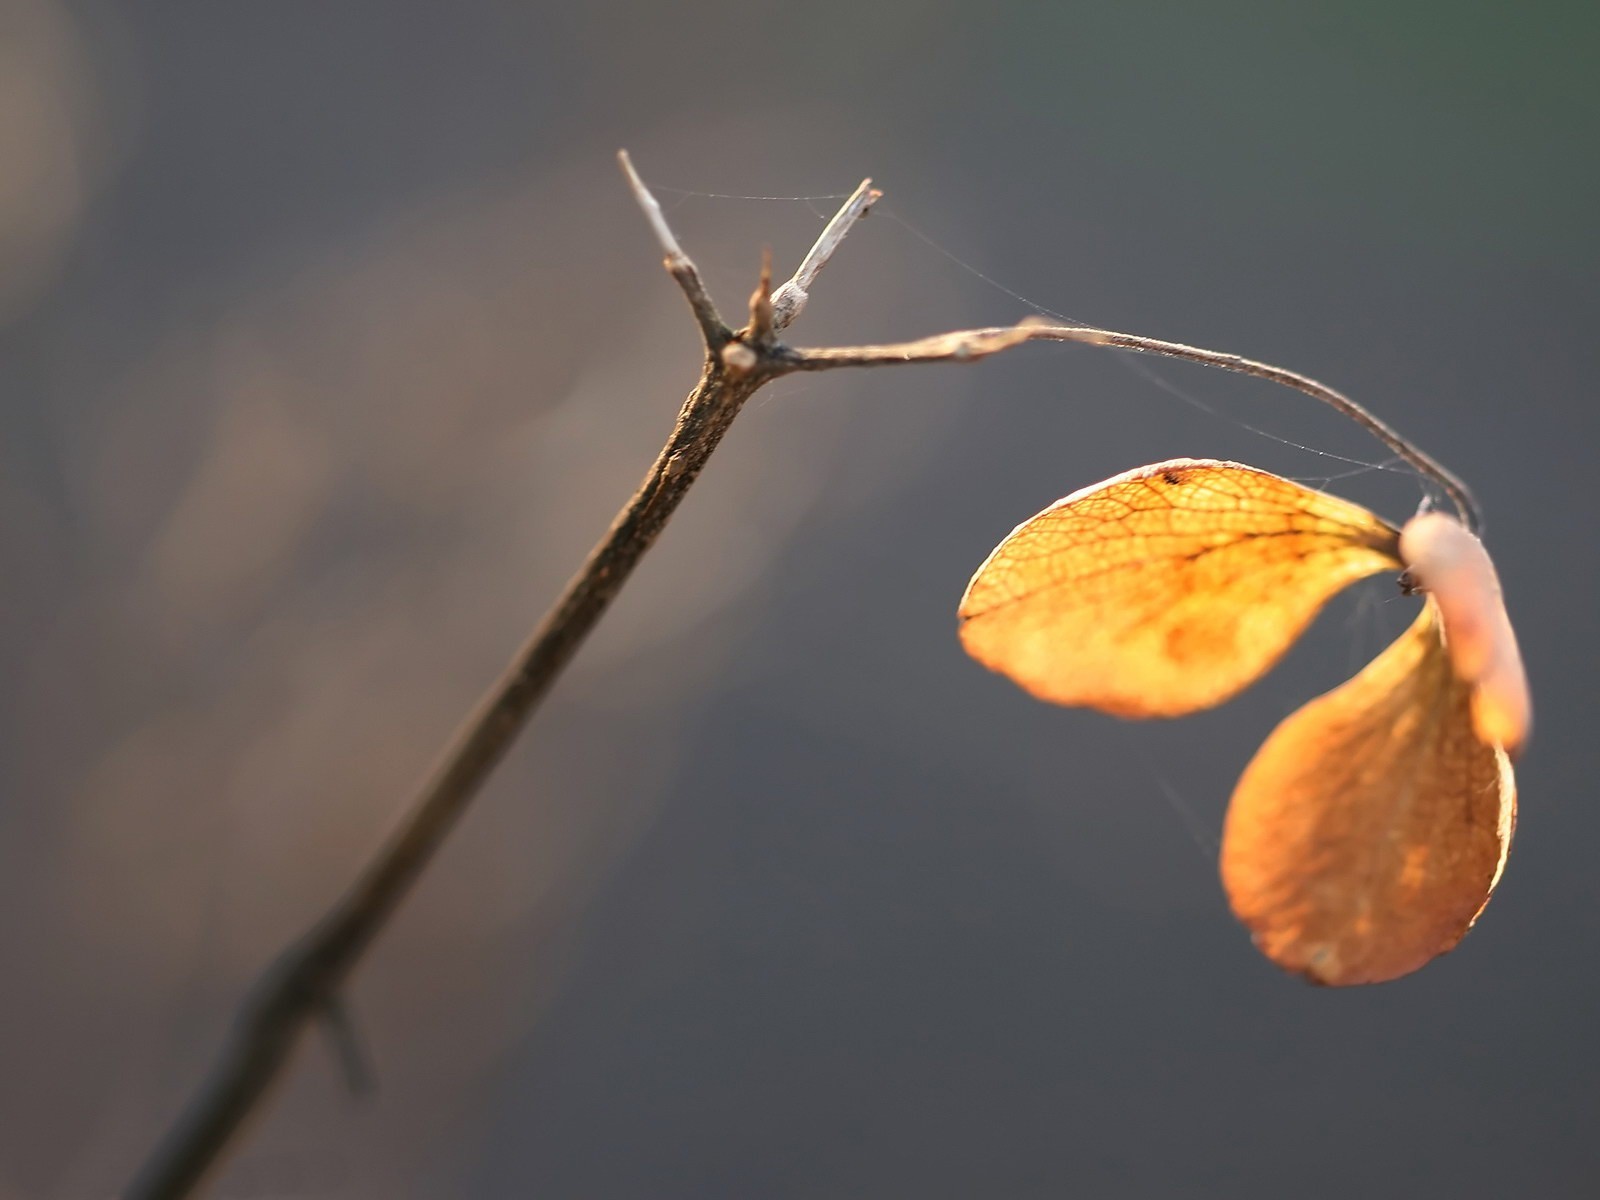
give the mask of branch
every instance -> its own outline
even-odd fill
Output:
[[[868,367],[940,362],[976,362],[1002,351],[1040,338],[1037,330],[1026,325],[1017,325],[950,332],[908,342],[847,347],[799,349],[786,347],[786,361],[794,371],[819,371],[847,367]]]
[[[774,331],[782,331],[799,316],[809,298],[809,291],[816,278],[855,223],[867,215],[872,205],[882,196],[882,192],[872,188],[870,178],[863,180],[836,215],[830,221],[791,279],[779,287],[772,297]]]
[[[337,1010],[340,987],[434,856],[677,508],[748,398],[765,383],[790,370],[773,345],[740,343],[722,320],[693,263],[678,245],[659,208],[623,153],[621,166],[665,254],[665,267],[685,293],[709,352],[701,379],[683,404],[671,434],[639,487],[554,605],[456,732],[393,831],[350,888],[301,939],[284,951],[251,988],[213,1071],[125,1193],[125,1200],[170,1200],[190,1194],[214,1168],[283,1069],[310,1022]],[[866,207],[857,193],[824,232],[830,251]],[[769,273],[765,271],[751,308],[771,313]],[[814,250],[807,258],[812,279],[828,255]]]
[[[953,332],[912,342],[827,349],[794,349],[776,341],[775,334],[800,315],[816,277],[851,228],[880,196],[865,180],[831,221],[792,278],[772,294],[767,254],[743,332],[730,330],[626,154],[620,153],[620,166],[665,255],[664,264],[687,298],[708,351],[701,378],[683,404],[671,434],[642,482],[557,601],[451,739],[392,833],[341,898],[264,972],[248,994],[213,1071],[124,1195],[126,1200],[168,1200],[189,1195],[215,1166],[275,1082],[311,1021],[324,1017],[354,1065],[357,1047],[343,1023],[339,989],[441,846],[678,507],[749,397],[769,381],[794,372],[939,361],[972,362],[1035,340],[1071,341],[1164,355],[1269,379],[1306,392],[1358,421],[1408,461],[1442,484],[1472,525],[1477,511],[1461,482],[1356,402],[1306,376],[1246,359],[1143,337],[1084,327],[1036,323]]]
[[[996,327],[951,333],[904,343],[835,348],[790,350],[786,361],[796,371],[815,371],[842,367],[879,366],[946,361],[974,361],[1030,341],[1064,341],[1152,354],[1183,360],[1271,381],[1301,391],[1354,421],[1418,471],[1435,482],[1451,500],[1467,527],[1475,531],[1482,525],[1478,504],[1465,482],[1367,408],[1337,390],[1299,372],[1243,357],[1143,336],[1083,326],[1057,325],[1030,318],[1013,327]]]
[[[626,150],[619,150],[617,158],[632,192],[665,255],[663,265],[679,285],[690,304],[708,350],[716,354],[731,337],[731,331],[722,319],[699,274],[696,266],[679,245],[657,201],[637,173]]]

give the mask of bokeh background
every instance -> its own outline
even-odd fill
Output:
[[[987,363],[790,379],[766,390],[350,990],[379,1090],[356,1101],[316,1038],[214,1191],[229,1197],[1581,1196],[1600,1186],[1600,1107],[1596,515],[1600,9],[1580,3],[765,3],[150,4],[0,0],[0,654],[0,1198],[112,1196],[202,1073],[253,973],[340,889],[461,714],[558,589],[650,460],[698,366],[695,332],[612,162],[626,144],[729,311],[743,303],[763,244],[789,269],[838,201],[825,198],[872,174],[888,197],[846,244],[793,333],[800,344],[877,340],[1017,319],[1035,303],[1098,323],[1250,354],[1317,374],[1366,401],[1477,485],[1535,686],[1540,728],[1520,773],[1524,817],[1501,893],[1460,950],[1399,984],[1330,993],[1279,975],[1229,917],[1214,874],[1214,842],[1233,779],[1276,720],[1368,659],[1412,611],[1385,580],[1338,603],[1284,665],[1236,702],[1185,722],[1134,725],[1037,704],[960,653],[952,614],[968,575],[1011,526],[1066,491],[1165,456],[1228,456],[1332,487],[1402,520],[1421,494],[1363,435],[1290,392],[1172,364],[1153,372],[1093,348],[1035,348]]]

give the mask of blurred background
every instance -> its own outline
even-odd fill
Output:
[[[1175,364],[1152,370],[1093,348],[1032,348],[988,363],[787,379],[759,395],[622,599],[354,982],[350,998],[380,1086],[356,1101],[316,1037],[214,1190],[229,1197],[1579,1196],[1600,1185],[1595,738],[1597,338],[1600,321],[1599,10],[1579,3],[884,3],[160,5],[0,0],[0,654],[0,1199],[113,1195],[205,1070],[247,981],[341,889],[463,712],[558,590],[650,461],[699,365],[696,333],[612,161],[625,144],[730,314],[748,294],[763,244],[788,272],[843,194],[869,173],[888,194],[825,274],[792,338],[801,345],[880,340],[1018,319],[1037,304],[1095,323],[1236,351],[1311,372],[1368,403],[1477,486],[1540,706],[1516,846],[1498,897],[1460,950],[1398,984],[1320,991],[1277,973],[1227,914],[1213,849],[1233,780],[1277,720],[1367,661],[1414,611],[1386,579],[1339,601],[1278,671],[1224,709],[1179,722],[1135,725],[1038,704],[962,655],[953,610],[970,573],[1010,527],[1069,490],[1172,455],[1233,457],[1332,488],[1401,521],[1421,494],[1361,433],[1291,392]]]

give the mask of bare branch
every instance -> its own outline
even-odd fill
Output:
[[[1051,340],[1072,341],[1164,356],[1264,379],[1298,390],[1323,403],[1362,427],[1406,462],[1439,485],[1453,503],[1466,526],[1475,531],[1481,527],[1481,512],[1471,491],[1459,477],[1364,406],[1335,389],[1299,372],[1239,356],[1136,335],[1072,326],[1058,326],[1030,320],[1022,324],[1035,330],[1037,336]]]
[[[846,367],[868,367],[951,361],[978,361],[992,354],[1038,339],[1038,333],[1030,327],[1020,326],[994,327],[947,333],[909,342],[843,347],[797,349],[786,348],[785,364],[795,371],[820,371]]]
[[[678,263],[690,263],[688,257],[677,241],[675,235],[666,221],[659,203],[638,174],[631,161],[631,157],[624,148],[617,152],[618,161],[635,197],[665,254],[669,268]]]
[[[376,1071],[349,1010],[349,1005],[342,996],[334,995],[322,1007],[323,1026],[335,1056],[343,1072],[348,1089],[353,1097],[364,1098],[376,1090]]]
[[[771,294],[769,254],[752,300],[750,327],[740,336],[729,330],[647,188],[621,152],[621,167],[665,254],[665,264],[687,296],[708,350],[701,378],[680,409],[673,431],[641,483],[561,595],[453,736],[384,844],[325,915],[262,974],[241,1007],[234,1029],[211,1074],[128,1190],[123,1200],[171,1200],[191,1194],[221,1158],[284,1068],[310,1022],[323,1017],[359,1080],[361,1059],[340,1007],[340,988],[387,923],[667,523],[750,396],[768,381],[796,371],[943,361],[975,361],[1033,340],[1072,341],[1173,357],[1264,378],[1299,389],[1351,417],[1444,487],[1472,526],[1477,512],[1461,482],[1354,401],[1306,376],[1236,356],[1095,328],[1037,323],[959,331],[907,343],[799,350],[777,343],[772,336],[802,311],[809,287],[848,231],[878,197],[865,180],[824,230],[794,278]]]
[[[712,352],[719,352],[733,335],[716,308],[695,265],[680,246],[657,201],[634,168],[626,150],[620,150],[617,157],[631,190],[664,253],[664,264],[684,292],[694,312],[707,346]],[[866,215],[883,193],[871,187],[871,179],[864,179],[827,224],[791,278],[770,294],[771,315],[770,330],[774,334],[790,325],[804,308],[813,282],[855,224]],[[768,325],[752,311],[751,332]]]
[[[634,196],[664,252],[664,266],[678,283],[689,302],[708,350],[714,353],[720,350],[732,335],[705,286],[696,266],[682,249],[666,220],[658,202],[637,173],[626,150],[618,150],[618,160]]]
[[[283,952],[252,987],[213,1071],[123,1196],[125,1200],[174,1200],[191,1194],[211,1172],[282,1071],[312,1020],[326,1016],[339,1029],[339,989],[430,862],[682,501],[750,395],[786,369],[741,346],[751,357],[741,370],[731,369],[721,351],[735,345],[652,199],[623,156],[623,165],[667,254],[667,265],[688,295],[710,349],[700,381],[683,404],[670,436],[638,489],[501,676],[469,713],[390,835],[349,888],[306,935]]]
[[[870,178],[865,178],[827,225],[790,280],[781,285],[772,296],[774,330],[781,331],[799,316],[808,300],[810,288],[819,274],[855,223],[867,215],[872,205],[882,196],[882,192],[872,188]]]
[[[1480,511],[1469,487],[1458,477],[1367,408],[1337,390],[1301,373],[1240,356],[1142,336],[1082,326],[1056,325],[1031,317],[1013,327],[998,327],[951,333],[905,343],[838,348],[790,350],[786,362],[793,370],[814,371],[847,366],[879,366],[942,361],[973,361],[1030,341],[1064,341],[1160,355],[1272,381],[1305,393],[1357,423],[1410,465],[1439,485],[1455,506],[1468,529],[1477,530],[1481,524]]]

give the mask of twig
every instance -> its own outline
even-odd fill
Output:
[[[391,835],[350,888],[306,935],[284,952],[256,983],[241,1007],[233,1031],[210,1075],[126,1192],[124,1200],[166,1200],[189,1195],[216,1164],[284,1067],[309,1022],[327,1010],[347,977],[441,845],[680,503],[751,393],[787,369],[771,347],[748,348],[749,359],[735,368],[722,351],[737,344],[712,302],[691,259],[679,247],[656,202],[622,154],[621,165],[666,256],[665,265],[690,303],[709,352],[701,379],[685,401],[671,434],[639,488],[500,678],[468,715]],[[856,216],[829,225],[836,242]],[[753,304],[763,308],[771,302],[763,283]]]
[[[1460,481],[1355,402],[1305,376],[1250,360],[1142,337],[1083,327],[1034,323],[955,332],[906,343],[825,349],[793,349],[774,339],[800,313],[817,275],[849,230],[880,196],[865,180],[828,225],[794,277],[772,295],[767,255],[744,332],[730,331],[649,191],[622,152],[620,164],[665,256],[664,263],[690,304],[708,352],[701,378],[682,406],[673,430],[643,482],[500,678],[469,713],[391,834],[350,888],[302,938],[282,953],[250,989],[213,1071],[126,1192],[123,1200],[170,1200],[189,1195],[214,1168],[283,1069],[309,1023],[324,1016],[346,1053],[356,1044],[341,1027],[340,989],[642,558],[657,538],[750,396],[767,382],[792,372],[919,362],[974,361],[1033,340],[1073,341],[1176,357],[1272,380],[1308,393],[1353,418],[1445,488],[1470,523],[1475,523],[1476,507]]]
[[[696,266],[679,245],[657,201],[637,173],[626,150],[618,150],[618,161],[633,194],[665,255],[664,266],[678,283],[689,302],[709,351],[716,354],[731,337],[731,332],[722,319],[699,274]]]
[[[816,278],[855,223],[866,216],[871,207],[882,195],[881,191],[873,189],[869,178],[863,180],[826,227],[791,279],[782,284],[772,296],[774,330],[780,332],[799,316],[809,298],[809,291]]]
[[[979,359],[1029,341],[1066,341],[1165,356],[1268,380],[1304,392],[1357,423],[1410,465],[1439,485],[1454,505],[1467,527],[1475,531],[1482,525],[1479,506],[1467,485],[1456,475],[1362,405],[1337,390],[1301,373],[1244,357],[1143,336],[1083,326],[1057,325],[1029,317],[1016,326],[988,328],[941,335],[904,343],[836,348],[790,350],[788,361],[795,370],[812,371],[848,366],[881,366],[908,363]]]
[[[371,1060],[344,997],[336,994],[325,1003],[322,1011],[323,1025],[335,1056],[344,1074],[346,1083],[352,1095],[359,1098],[367,1096],[375,1090],[376,1075]]]

